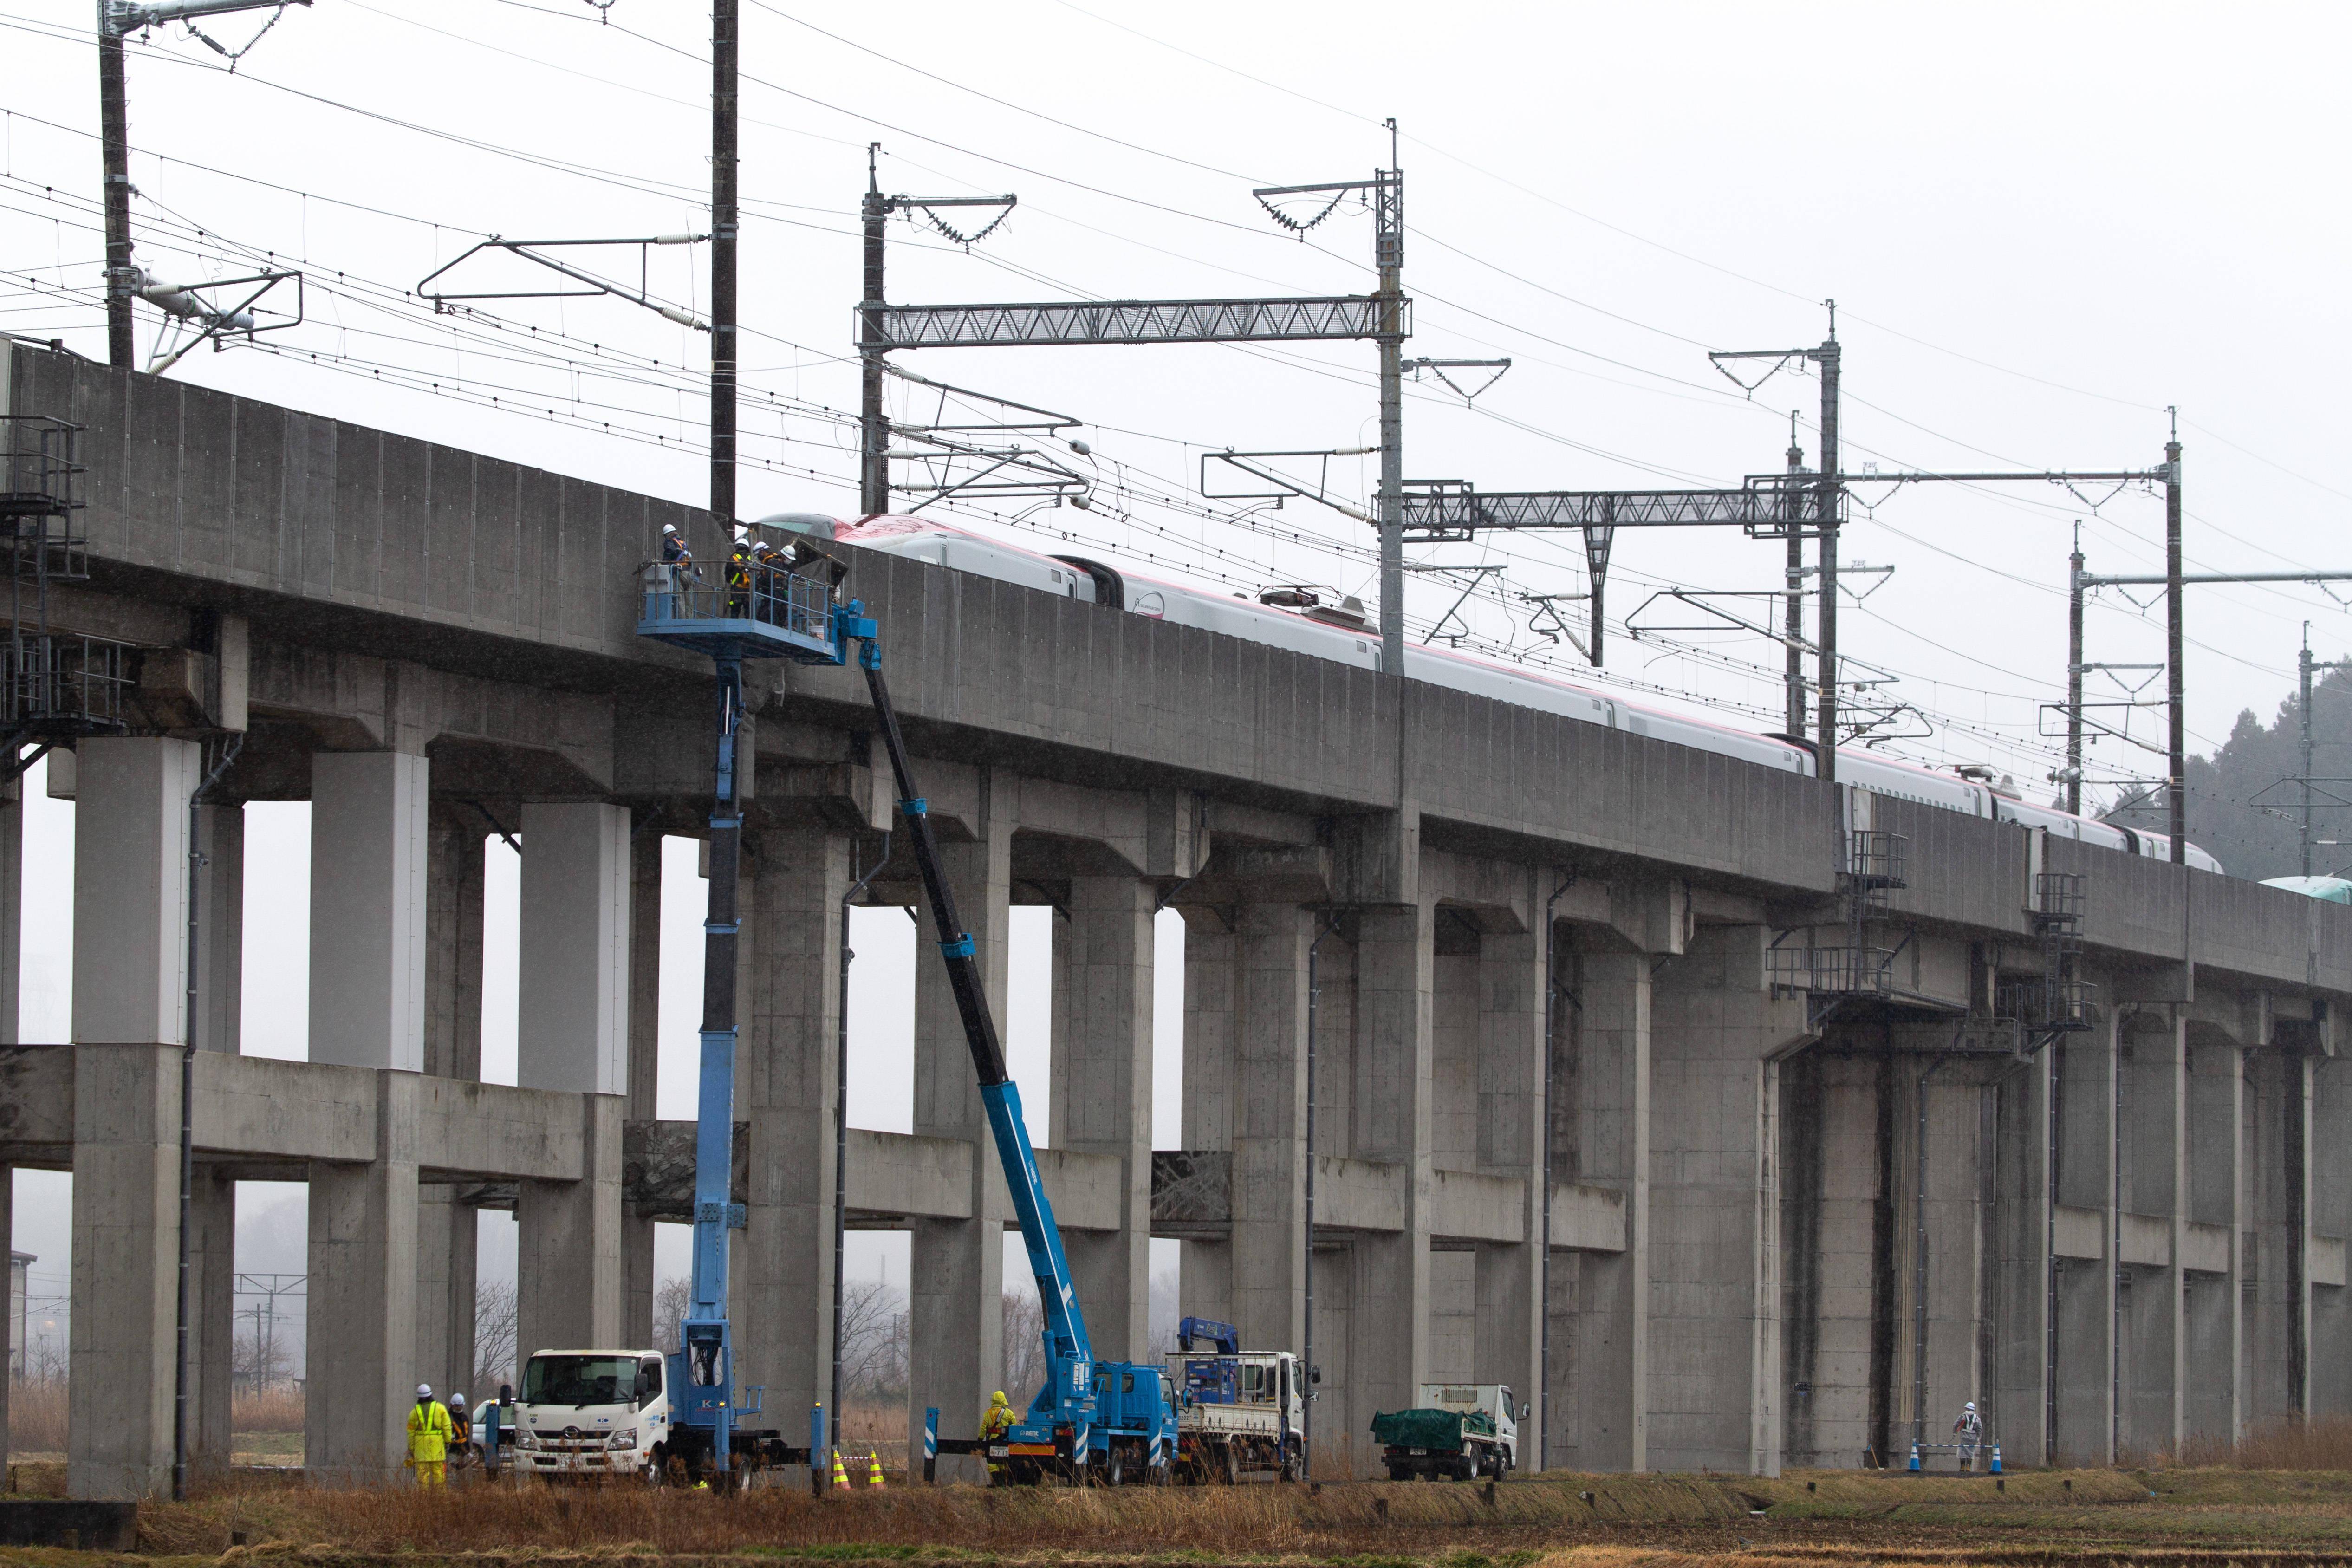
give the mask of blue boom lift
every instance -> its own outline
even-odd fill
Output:
[[[742,810],[735,782],[744,660],[761,657],[843,666],[855,641],[876,715],[992,1131],[1043,1306],[1045,1380],[1029,1408],[992,1452],[992,1479],[1006,1483],[1061,1478],[1166,1480],[1176,1445],[1176,1404],[1160,1366],[1096,1363],[1060,1238],[982,985],[971,936],[962,929],[939,857],[926,803],[917,790],[884,676],[878,628],[856,600],[844,605],[824,578],[781,569],[755,569],[748,583],[715,589],[685,581],[672,567],[646,566],[640,635],[709,655],[719,672],[717,803],[711,819],[710,878],[698,1131],[692,1297],[673,1364],[673,1386],[690,1391],[679,1422],[709,1426],[715,1468],[728,1474],[735,1404],[726,1307],[728,1229],[742,1223],[740,1205],[730,1205],[738,878]],[[772,1433],[758,1437],[786,1454]]]

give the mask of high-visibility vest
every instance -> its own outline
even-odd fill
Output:
[[[412,1405],[406,1424],[408,1437],[408,1458],[412,1464],[443,1463],[454,1431],[448,1410],[437,1401],[423,1401]]]

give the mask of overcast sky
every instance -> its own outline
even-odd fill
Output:
[[[1211,0],[1181,12],[1096,0],[853,8],[745,0],[746,512],[851,510],[855,206],[877,139],[885,190],[923,195],[1016,193],[1018,209],[968,252],[937,231],[893,226],[890,296],[898,301],[1347,292],[1369,289],[1370,219],[1346,203],[1299,241],[1262,211],[1252,186],[1360,177],[1389,159],[1386,115],[1402,126],[1415,355],[1515,361],[1473,407],[1433,382],[1409,389],[1406,473],[1507,489],[1730,483],[1782,466],[1792,408],[1811,460],[1816,384],[1785,370],[1749,398],[1710,367],[1706,351],[1815,344],[1837,300],[1848,468],[2148,468],[2179,409],[2192,570],[2352,567],[2339,524],[2352,485],[2336,476],[2346,216],[2322,165],[2342,143],[2346,13],[2320,5],[1241,5]],[[130,91],[141,258],[174,281],[302,266],[310,320],[231,352],[191,353],[173,376],[697,501],[701,335],[613,300],[497,303],[494,317],[437,318],[402,294],[481,237],[609,238],[707,227],[707,20],[697,7],[634,0],[325,0],[289,11],[236,67],[174,28],[131,48]],[[1362,448],[1375,438],[1369,346],[930,352],[905,368],[1071,415],[1094,449],[1095,509],[1044,508],[1016,525],[951,514],[1044,548],[1087,548],[1234,591],[1295,578],[1370,592],[1364,530],[1306,500],[1247,517],[1196,494],[1204,449]],[[1841,623],[1847,652],[1901,678],[1890,692],[1919,711],[1892,748],[1933,762],[1991,760],[2046,793],[2048,702],[2063,692],[2065,552],[2077,519],[2094,572],[2160,568],[2160,500],[2040,486],[1859,489],[1844,553],[1896,570]],[[0,99],[0,325],[100,353],[95,68],[86,0],[0,0],[8,70]],[[2315,587],[2193,589],[2189,727],[2200,750],[2289,691],[2302,621],[2324,658],[2345,653],[2352,619]],[[1607,679],[1777,714],[1776,651],[1757,638],[1676,633],[1637,646],[1614,626]],[[1779,545],[1680,531],[1619,537],[1609,605],[1621,621],[1660,584],[1751,593],[1777,585]],[[1516,595],[1580,587],[1575,539],[1423,548],[1415,559],[1510,568],[1465,615],[1483,646],[1548,652]],[[2161,609],[2098,598],[2088,657],[2120,663],[2162,658]],[[665,247],[646,264],[654,293],[698,310],[700,247]],[[2113,741],[2093,749],[2097,777],[2146,777],[2158,759]],[[1409,605],[1425,626],[1459,590],[1425,578]],[[261,12],[205,24],[227,50],[253,37]],[[1334,460],[1336,491],[1360,501],[1370,460]],[[860,1121],[895,1125],[881,1090],[856,1100]],[[919,421],[934,406],[897,384],[895,411]],[[595,264],[635,279],[638,253],[614,249]],[[453,283],[509,286],[478,258]]]

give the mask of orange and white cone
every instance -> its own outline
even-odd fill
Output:
[[[835,1489],[846,1489],[850,1487],[840,1451],[836,1448],[833,1451],[832,1472],[832,1484]]]
[[[869,1449],[869,1487],[877,1489],[885,1488],[884,1473],[877,1451]]]

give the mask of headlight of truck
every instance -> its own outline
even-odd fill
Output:
[[[607,1446],[609,1449],[627,1450],[635,1448],[637,1445],[637,1433],[633,1429],[614,1432],[608,1440]]]
[[[531,1448],[537,1446],[535,1438],[530,1429],[519,1427],[513,1431],[512,1443],[518,1448]]]

